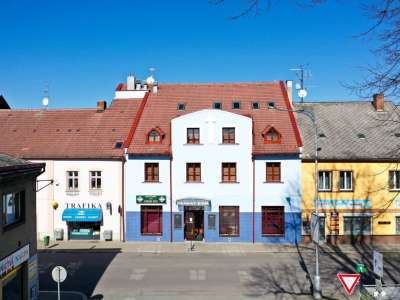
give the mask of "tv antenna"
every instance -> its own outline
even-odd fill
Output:
[[[49,104],[49,83],[46,81],[44,85],[44,89],[43,93],[42,104],[44,108],[44,109],[48,109],[47,108]]]
[[[300,103],[302,103],[304,102],[304,98],[306,97],[308,93],[306,88],[304,86],[304,82],[305,78],[311,77],[310,73],[304,68],[307,66],[303,65],[301,65],[297,68],[292,68],[288,70],[296,72],[297,78],[298,76],[299,83],[296,83],[295,87],[298,91],[298,95],[300,98]]]

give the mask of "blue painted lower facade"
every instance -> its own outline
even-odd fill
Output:
[[[204,242],[219,242],[223,243],[236,242],[244,242],[253,243],[253,224],[252,219],[254,215],[250,212],[244,212],[240,213],[240,236],[221,236],[219,233],[219,211],[205,211],[204,212]],[[262,220],[261,213],[257,212],[255,215],[254,235],[256,243],[282,243],[293,244],[301,241],[301,212],[285,212],[285,231],[283,236],[266,236],[262,235]],[[140,212],[126,212],[126,241],[135,241],[170,242],[170,212],[163,212],[162,217],[163,229],[162,235],[156,236],[141,235]],[[173,212],[172,228],[173,242],[184,242],[184,211],[179,212]],[[175,229],[174,219],[177,214],[181,215],[182,224]],[[208,214],[215,214],[215,227],[210,228]]]

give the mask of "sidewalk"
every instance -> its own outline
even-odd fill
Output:
[[[235,243],[215,243],[193,242],[191,250],[191,242],[176,242],[172,243],[166,242],[125,242],[114,241],[110,242],[100,241],[57,241],[52,243],[47,247],[44,246],[42,241],[38,241],[38,250],[44,252],[116,252],[139,253],[185,253],[189,252],[196,253],[294,253],[299,251],[314,251],[314,245],[310,243],[304,244],[299,244],[298,248],[294,245],[285,244]],[[323,252],[335,252],[340,251],[346,253],[361,251],[359,245],[354,246],[345,244],[347,245],[334,246],[324,245],[320,247]],[[383,253],[388,252],[400,252],[400,245],[392,244],[385,245],[369,245],[365,246],[364,251],[376,249]]]

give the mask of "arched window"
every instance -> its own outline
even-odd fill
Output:
[[[281,141],[281,135],[274,127],[270,126],[267,126],[262,133],[264,139],[264,143],[280,143]]]
[[[147,143],[161,143],[164,136],[164,134],[162,130],[160,128],[156,127],[156,128],[151,129],[147,136]]]

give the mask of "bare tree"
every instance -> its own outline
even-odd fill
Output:
[[[386,95],[400,97],[400,0],[365,0],[360,2],[360,12],[371,20],[371,26],[361,33],[354,33],[357,39],[367,38],[376,42],[378,47],[371,49],[376,58],[376,63],[362,67],[365,75],[363,80],[349,84],[345,84],[347,87],[360,96],[370,97],[370,94],[384,92]],[[273,4],[280,0],[243,0],[244,9],[236,15],[229,17],[233,20],[246,16],[257,16],[262,14],[273,8]],[[311,7],[329,2],[326,0],[291,0],[294,5],[305,7]],[[217,5],[230,1],[228,0],[209,0],[209,2]]]

